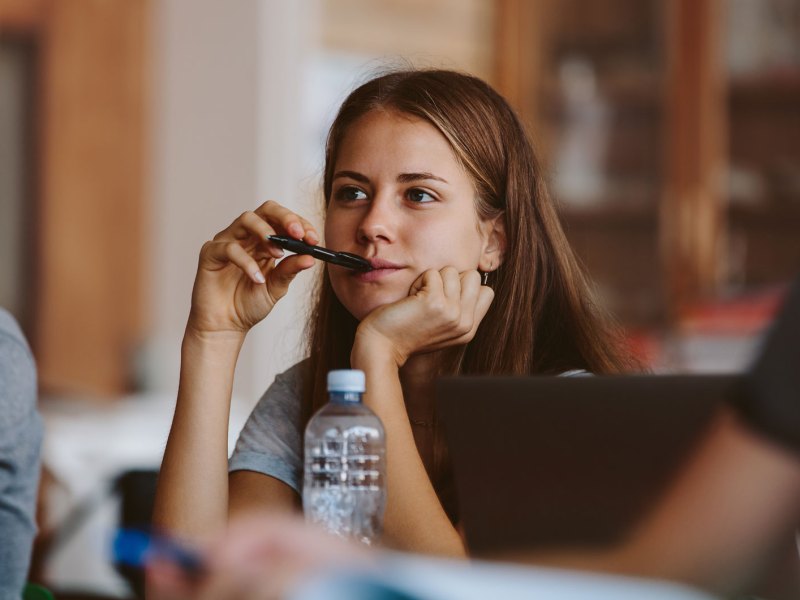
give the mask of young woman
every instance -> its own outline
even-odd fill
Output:
[[[397,549],[463,556],[445,450],[435,422],[432,383],[441,374],[560,374],[575,370],[605,373],[624,371],[629,365],[615,334],[594,305],[584,277],[562,231],[534,152],[517,118],[504,99],[480,79],[450,71],[412,70],[382,75],[357,88],[344,102],[328,136],[324,176],[325,246],[365,257],[375,269],[365,274],[326,264],[309,330],[308,359],[279,376],[256,407],[242,433],[229,467],[225,442],[235,361],[247,331],[268,315],[298,273],[314,264],[310,256],[290,256],[277,263],[283,252],[264,238],[278,232],[316,245],[322,239],[308,221],[272,201],[244,214],[202,247],[182,353],[181,380],[175,416],[162,467],[155,509],[155,523],[185,537],[198,537],[223,527],[229,515],[251,509],[292,510],[299,506],[302,465],[302,432],[309,416],[326,401],[325,376],[333,368],[362,368],[367,378],[365,402],[380,416],[387,431],[388,496],[383,541]]]

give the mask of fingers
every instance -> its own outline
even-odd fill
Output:
[[[434,270],[425,271],[411,286],[410,295],[416,295],[427,304],[430,317],[439,322],[443,330],[449,331],[450,342],[466,343],[472,339],[478,326],[488,310],[494,296],[492,289],[481,285],[480,276],[477,271],[467,271],[460,273],[454,268],[448,266],[438,271]]]
[[[278,234],[286,234],[313,244],[319,243],[320,238],[312,224],[305,219],[273,201],[267,201],[254,211],[245,211],[228,227],[216,235],[212,241],[206,243],[201,252],[201,262],[206,258],[206,265],[218,269],[230,262],[236,265],[256,284],[265,284],[266,265],[272,260],[284,257],[284,250],[267,241],[267,236]],[[278,275],[285,279],[291,271],[292,261]],[[307,268],[302,261],[298,270]]]
[[[214,241],[206,243],[201,251],[201,262],[208,262],[212,270],[223,267],[230,263],[234,264],[240,269],[256,284],[264,284],[266,281],[263,273],[262,268],[254,257],[242,247],[240,243],[236,241]]]
[[[412,296],[424,291],[429,293],[434,292],[442,288],[440,272],[432,269],[430,269],[425,271],[413,282],[408,295]]]
[[[461,334],[458,338],[458,343],[466,343],[472,339],[491,302],[493,295],[490,289],[488,294],[482,292],[481,280],[478,271],[467,271],[457,274],[458,292],[458,299],[461,310],[457,330]]]
[[[245,211],[229,226],[214,237],[214,241],[241,240],[248,249],[254,246],[261,246],[275,258],[281,258],[284,254],[282,249],[266,240],[267,236],[279,234],[286,234],[297,239],[301,239],[311,244],[319,244],[320,238],[314,227],[309,221],[277,203],[273,201],[267,201],[253,211]]]
[[[280,262],[271,270],[267,286],[267,291],[273,302],[277,302],[281,298],[287,293],[289,286],[298,273],[313,266],[315,261],[311,256],[305,255],[291,255]]]
[[[307,220],[286,208],[276,202],[269,200],[255,210],[255,214],[297,239],[303,240],[311,244],[318,244],[321,238],[311,223]]]
[[[235,238],[239,240],[244,240],[251,238],[259,243],[257,245],[263,247],[272,256],[276,258],[281,258],[284,253],[282,249],[266,241],[267,236],[273,235],[277,233],[275,229],[271,226],[260,216],[252,211],[247,211],[240,216],[234,223],[232,233]]]
[[[443,292],[448,299],[455,300],[461,296],[461,289],[462,287],[461,278],[458,271],[453,267],[448,266],[439,271],[442,280]]]

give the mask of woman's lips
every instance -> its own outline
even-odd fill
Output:
[[[377,270],[380,269],[397,269],[404,268],[404,265],[392,262],[378,257],[375,257],[371,259],[367,259],[373,269]]]
[[[383,259],[377,258],[368,259],[372,267],[372,271],[360,272],[353,272],[353,276],[364,282],[370,282],[377,281],[401,270],[405,268],[405,266]]]

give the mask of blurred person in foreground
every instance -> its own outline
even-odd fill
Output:
[[[800,406],[800,277],[796,277],[767,336],[762,351],[747,374],[741,390],[718,419],[715,428],[667,494],[618,556],[620,567],[636,570],[647,575],[669,577],[697,583],[726,593],[746,589],[785,548],[784,544],[793,531],[797,542],[794,560],[800,565]],[[790,598],[800,598],[800,580],[795,580]]]
[[[35,362],[29,347],[15,319],[5,310],[0,307],[0,600],[20,598],[27,578],[33,540],[36,533],[35,508],[40,471],[40,454],[43,432],[41,420],[37,410],[37,390]]]
[[[296,521],[261,515],[238,521],[209,547],[206,574],[193,581],[168,562],[153,563],[151,573],[155,598],[295,598],[299,600],[402,598],[438,599],[479,598],[483,592],[505,598],[524,598],[535,592],[549,598],[661,598],[682,599],[706,597],[699,589],[729,597],[745,593],[781,548],[782,542],[800,526],[800,309],[800,278],[788,296],[766,349],[744,380],[740,393],[720,410],[712,429],[666,494],[625,543],[615,549],[593,553],[504,556],[505,561],[530,565],[473,562],[469,565],[445,560],[376,553],[333,539]],[[668,585],[667,580],[688,584],[693,588]]]
[[[766,337],[762,351],[745,377],[738,393],[720,412],[709,433],[662,499],[631,535],[627,543],[612,552],[598,555],[529,556],[530,561],[641,574],[645,576],[681,580],[726,594],[747,591],[786,549],[786,543],[800,529],[800,281],[797,277]],[[788,583],[793,589],[778,592],[800,599],[800,580]],[[797,544],[793,560],[800,564],[800,537],[796,537]]]
[[[224,599],[229,600],[281,599],[298,600],[484,600],[488,598],[511,600],[542,598],[557,600],[711,600],[713,596],[684,585],[635,577],[484,561],[470,561],[375,550],[336,538],[289,515],[262,514],[236,518],[226,533],[206,547],[204,573],[192,577],[171,562],[162,559],[151,562],[148,572],[150,600]]]

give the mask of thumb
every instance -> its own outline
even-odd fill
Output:
[[[311,256],[305,255],[291,255],[281,261],[270,271],[267,281],[267,290],[274,303],[280,299],[287,293],[289,286],[298,273],[311,267],[314,265],[314,260]]]

